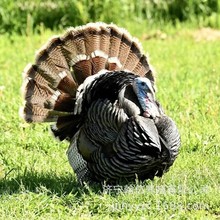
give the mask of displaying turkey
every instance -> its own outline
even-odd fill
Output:
[[[165,115],[160,104],[155,97],[155,78],[147,57],[143,54],[140,43],[125,30],[112,24],[108,24],[97,22],[70,29],[62,36],[53,37],[37,54],[35,64],[28,64],[24,71],[24,106],[21,110],[22,117],[28,122],[56,122],[51,127],[52,131],[57,138],[70,141],[70,146],[67,152],[69,161],[78,178],[79,182],[90,181],[107,181],[114,183],[124,179],[130,181],[138,177],[141,180],[163,175],[173,163],[177,156],[180,145],[180,136],[176,126],[172,119]]]

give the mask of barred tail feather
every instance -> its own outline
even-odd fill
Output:
[[[106,24],[101,22],[97,22],[74,28],[70,28],[61,36],[52,37],[37,53],[34,65],[28,64],[24,71],[24,75],[23,92],[25,101],[22,110],[22,117],[28,122],[57,122],[54,132],[59,137],[64,138],[66,132],[66,137],[70,138],[70,131],[75,126],[80,125],[80,120],[77,116],[73,114],[77,89],[84,81],[87,77],[98,73],[104,69],[107,71],[124,70],[128,72],[132,72],[137,75],[144,76],[155,82],[155,79],[148,61],[147,57],[143,54],[141,46],[137,39],[133,38],[125,29],[120,28],[113,24]]]

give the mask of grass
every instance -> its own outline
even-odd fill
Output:
[[[155,36],[146,41],[146,27],[140,28],[130,27],[130,31],[141,39],[145,49],[149,52],[151,62],[157,71],[158,98],[168,113],[177,123],[181,134],[182,142],[181,152],[173,167],[162,179],[157,178],[153,181],[139,182],[125,186],[118,186],[114,188],[109,188],[110,186],[99,187],[79,186],[68,162],[65,153],[69,143],[60,143],[53,139],[49,132],[49,126],[45,124],[28,125],[19,118],[18,111],[21,104],[20,87],[22,82],[21,73],[28,62],[33,62],[35,52],[54,32],[43,30],[41,35],[20,36],[16,35],[1,35],[0,40],[0,123],[0,179],[0,219],[172,219],[220,219],[220,201],[219,197],[220,183],[219,145],[220,141],[219,127],[220,123],[220,79],[219,75],[220,63],[220,54],[219,41],[206,41],[196,42],[190,34],[193,30],[183,29],[172,29],[164,27],[165,32],[165,40]],[[149,31],[154,36],[155,30]]]

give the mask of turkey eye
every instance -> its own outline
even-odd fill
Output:
[[[142,84],[140,85],[145,86],[145,83],[143,82],[140,83]]]

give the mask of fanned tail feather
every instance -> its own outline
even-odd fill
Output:
[[[86,25],[74,28],[69,28],[63,36],[56,36],[49,40],[38,52],[36,56],[35,64],[27,66],[24,71],[24,78],[23,91],[25,103],[21,113],[22,117],[28,122],[56,122],[56,124],[52,129],[55,135],[61,139],[71,139],[81,122],[83,116],[74,115],[74,108],[77,89],[79,85],[83,83],[86,78],[99,72],[104,69],[112,71],[119,70],[124,70],[128,72],[132,72],[137,75],[148,77],[153,83],[155,79],[147,58],[143,53],[141,46],[137,39],[133,38],[125,29],[120,28],[113,24],[107,24],[99,22],[97,23],[90,23]]]

